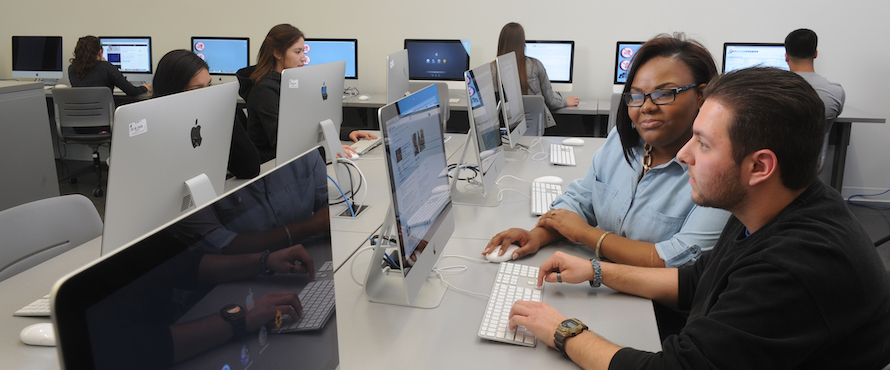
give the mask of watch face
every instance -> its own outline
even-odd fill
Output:
[[[241,309],[241,307],[236,305],[237,306],[235,306],[228,308],[227,312],[230,314],[234,314],[238,313]]]
[[[564,320],[561,324],[564,328],[571,329],[572,329],[579,326],[575,321],[567,320],[565,322]]]

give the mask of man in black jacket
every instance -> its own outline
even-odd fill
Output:
[[[705,92],[706,99],[693,126],[693,137],[676,157],[689,168],[692,197],[697,204],[729,210],[733,213],[714,249],[690,268],[672,269],[642,268],[588,260],[557,253],[542,265],[538,281],[603,284],[620,291],[649,298],[672,307],[691,310],[683,331],[664,340],[662,353],[650,353],[617,346],[591,332],[577,320],[569,320],[545,303],[517,302],[511,313],[511,326],[523,325],[548,344],[562,350],[581,367],[595,369],[691,368],[788,369],[876,369],[890,363],[890,280],[865,232],[846,207],[841,196],[816,178],[816,164],[824,132],[824,105],[809,83],[795,74],[771,68],[753,68],[725,74],[710,82]]]

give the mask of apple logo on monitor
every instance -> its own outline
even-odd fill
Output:
[[[200,134],[201,127],[198,123],[198,120],[196,119],[195,125],[191,130],[191,141],[194,148],[196,148],[201,145],[202,141],[201,132]]]
[[[327,100],[328,96],[326,85],[323,82],[323,85],[321,89],[322,98],[323,100]]]

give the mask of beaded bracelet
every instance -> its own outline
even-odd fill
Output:
[[[600,287],[602,282],[602,271],[599,260],[593,258],[590,259],[591,263],[594,273],[593,279],[589,281],[590,286],[594,288]]]
[[[259,271],[261,275],[271,276],[275,274],[275,272],[267,267],[266,262],[271,252],[270,250],[266,250],[259,256],[258,267]]]

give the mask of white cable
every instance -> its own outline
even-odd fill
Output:
[[[351,277],[356,284],[360,286],[364,285],[361,283],[355,278],[354,273],[354,263],[357,258],[357,256],[367,250],[372,250],[376,247],[374,246],[369,246],[361,249],[354,254],[351,259],[350,270],[349,268]],[[369,267],[370,268],[375,268],[373,261]]]
[[[363,184],[365,185],[364,188],[364,192],[362,200],[363,201],[367,199],[369,184],[363,173],[355,163],[349,159],[343,158],[338,158],[338,161],[342,161],[351,164],[353,167],[359,174]],[[359,206],[362,203],[358,203]]]
[[[502,175],[496,182],[496,184],[500,185],[500,181],[506,178],[513,178],[517,180],[531,183],[532,181],[527,180],[511,175]]]
[[[502,201],[503,196],[502,192],[509,191],[514,191],[519,193],[530,199],[531,199],[531,196],[517,189],[509,188],[502,188],[498,193],[498,202]]]
[[[466,271],[468,268],[462,265],[458,265],[454,266],[449,266],[440,268],[438,267],[434,268],[433,271],[445,285],[460,292],[472,295],[489,298],[489,294],[484,294],[461,289],[447,282],[444,278],[443,273],[455,270],[453,273],[460,273]],[[447,257],[464,259],[473,262],[485,264],[490,263],[490,261],[483,259],[457,255],[443,255],[442,259]]]
[[[533,140],[529,147],[529,153],[532,153],[530,149],[539,144],[541,145],[541,152],[535,153],[531,156],[532,160],[537,161],[541,161],[546,159],[549,157],[549,153],[545,151],[542,141],[545,140],[542,136]],[[549,139],[545,139],[549,141]],[[543,155],[543,157],[539,156]]]

